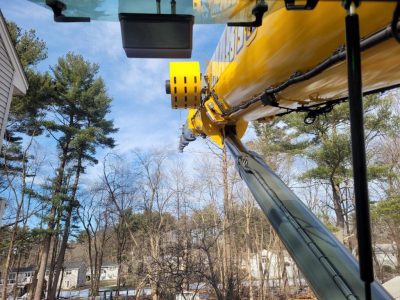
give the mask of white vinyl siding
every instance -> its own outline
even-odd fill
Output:
[[[3,138],[5,128],[8,116],[8,112],[10,104],[12,98],[13,88],[13,78],[14,70],[11,63],[6,50],[2,39],[0,37],[0,129],[1,127],[0,136],[1,141]]]

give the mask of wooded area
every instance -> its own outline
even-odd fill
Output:
[[[175,295],[190,291],[199,294],[207,291],[211,299],[288,299],[307,291],[306,283],[286,253],[278,238],[237,173],[226,151],[209,144],[209,152],[195,154],[189,166],[179,155],[165,149],[149,151],[140,149],[128,155],[115,152],[113,134],[118,130],[108,116],[113,99],[108,95],[105,83],[98,74],[99,66],[76,53],[66,53],[45,73],[37,71],[36,65],[47,58],[46,44],[33,30],[26,32],[13,23],[9,23],[9,29],[28,78],[30,88],[27,94],[13,99],[6,135],[1,154],[0,186],[8,207],[0,226],[0,261],[2,282],[7,281],[12,270],[33,265],[35,271],[27,288],[30,299],[57,299],[67,262],[81,262],[89,266],[85,285],[89,287],[91,297],[98,295],[101,287],[102,265],[111,262],[117,265],[116,290],[133,287],[139,300],[140,290],[150,289],[152,299],[175,299]],[[310,125],[305,124],[303,113],[293,113],[264,124],[252,124],[257,136],[247,145],[263,156],[270,165],[356,257],[357,253],[351,159],[348,104],[344,102],[335,106]],[[400,120],[399,91],[365,97],[367,154],[373,225],[374,259],[376,276],[382,283],[400,274]],[[2,284],[2,299],[18,296],[17,285]],[[99,174],[89,181],[82,181],[82,175],[95,166]],[[99,148],[108,153],[102,159],[98,154]]]

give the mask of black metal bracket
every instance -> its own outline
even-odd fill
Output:
[[[327,114],[331,112],[332,111],[335,104],[333,103],[327,103],[326,105],[315,109],[303,110],[308,112],[304,119],[304,123],[308,125],[310,125],[314,123],[319,116]]]
[[[46,5],[52,8],[54,16],[54,21],[57,22],[71,23],[72,22],[90,22],[90,18],[88,17],[73,17],[65,16],[61,13],[68,8],[67,7],[66,4],[60,1],[56,0],[46,0]]]
[[[305,4],[295,4],[296,0],[285,0],[285,5],[287,10],[313,10],[316,6],[317,5],[319,0],[307,0]]]
[[[357,7],[361,6],[360,5],[360,1],[362,0],[342,0],[342,4],[345,9],[348,10],[349,10],[351,5],[353,4]]]
[[[176,0],[171,0],[170,5],[171,3],[171,14],[175,15],[176,13]]]
[[[260,27],[262,24],[263,15],[268,11],[268,5],[263,1],[259,1],[252,10],[252,14],[254,15],[255,19],[253,22],[229,22],[228,21],[227,26],[234,27]]]
[[[278,106],[278,103],[274,94],[272,94],[266,93],[262,95],[260,99],[263,105],[265,106],[269,105],[270,106],[274,106],[274,107]]]

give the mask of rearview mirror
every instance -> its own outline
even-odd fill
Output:
[[[162,14],[148,14],[126,13],[120,13],[119,17],[121,28],[123,47],[126,53],[127,57],[134,58],[190,58],[192,50],[192,38],[193,32],[194,16],[190,15]]]

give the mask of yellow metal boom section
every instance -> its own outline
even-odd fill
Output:
[[[276,87],[294,76],[307,72],[342,50],[345,42],[344,19],[346,12],[338,1],[320,1],[313,11],[289,11],[282,7],[282,1],[269,1],[270,12],[264,17],[262,26],[257,28],[227,27],[223,34],[205,73],[203,84],[203,98],[198,107],[191,109],[188,115],[188,126],[196,134],[206,134],[221,146],[223,144],[224,130],[228,124],[235,128],[239,137],[246,131],[247,122],[256,120],[265,121],[290,109],[323,103],[347,97],[347,77],[345,61],[341,61],[307,79],[291,85],[273,95],[273,106],[260,101],[250,102],[267,89]],[[373,91],[400,84],[400,45],[391,38],[365,48],[362,54],[363,86],[364,92]],[[363,39],[367,39],[388,27],[392,19],[395,3],[378,1],[374,2],[364,1],[357,11],[360,18],[360,32]],[[191,74],[193,68],[186,66],[184,62],[171,67],[171,77],[178,72]],[[196,74],[200,77],[200,71]]]
[[[201,83],[200,64],[197,62],[184,62],[186,63],[170,62],[170,75],[169,86],[171,97],[171,104],[174,109],[181,108],[200,108],[201,92]]]

